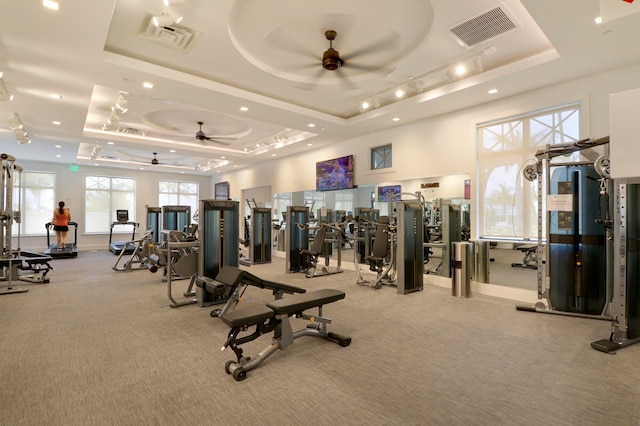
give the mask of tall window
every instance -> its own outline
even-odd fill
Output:
[[[57,206],[55,199],[55,189],[56,173],[34,172],[23,171],[23,173],[14,173],[14,187],[12,205],[12,210],[16,211],[20,210],[20,229],[18,229],[18,222],[13,224],[12,232],[15,236],[19,231],[22,235],[41,235],[45,233],[45,224],[51,221],[53,216],[53,211]]]
[[[535,161],[535,153],[547,145],[579,141],[579,132],[580,104],[576,103],[482,124],[477,126],[477,148],[478,162],[477,166],[479,227],[478,234],[481,238],[507,238],[520,239],[524,238],[537,239],[537,182],[529,182],[522,177],[522,170]]]
[[[116,219],[116,210],[128,210],[130,220],[135,221],[136,216],[135,207],[135,179],[131,178],[98,176],[93,176],[87,175],[85,179],[85,229],[87,233],[105,233],[110,231],[111,225]]]
[[[193,216],[199,208],[199,198],[198,194],[199,190],[199,186],[197,182],[159,181],[159,206],[177,205],[190,206],[191,210],[191,216]]]
[[[392,145],[386,145],[381,147],[371,148],[371,169],[374,170],[392,167]]]

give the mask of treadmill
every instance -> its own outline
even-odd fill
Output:
[[[47,235],[47,249],[43,253],[47,256],[57,259],[77,257],[78,253],[77,248],[77,239],[78,223],[70,221],[68,223],[69,227],[74,227],[74,239],[72,243],[67,242],[64,250],[59,248],[56,242],[51,243],[51,235],[50,230],[53,224],[51,221],[45,224]]]
[[[135,250],[135,244],[131,244],[127,245],[127,243],[135,240],[136,231],[139,226],[139,223],[129,220],[128,210],[122,210],[118,209],[116,212],[117,220],[111,224],[109,240],[109,250],[115,255],[120,255],[124,248],[124,254],[132,254]],[[115,226],[124,226],[122,227],[132,226],[132,231],[131,240],[127,241],[113,241],[113,231]]]

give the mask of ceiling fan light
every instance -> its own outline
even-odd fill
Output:
[[[24,137],[26,138],[17,138],[19,144],[30,144],[32,139]]]
[[[7,101],[13,101],[14,97],[13,94],[4,92],[6,93],[0,93],[0,102]]]

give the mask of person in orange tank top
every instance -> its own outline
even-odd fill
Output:
[[[64,207],[65,203],[61,200],[58,204],[58,208],[54,210],[53,218],[53,222],[54,226],[53,228],[56,232],[57,240],[57,245],[59,250],[64,250],[66,244],[67,234],[69,229],[68,225],[71,218],[69,209]]]

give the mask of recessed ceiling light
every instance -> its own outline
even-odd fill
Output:
[[[239,166],[235,165],[232,167],[236,168]]]
[[[61,145],[55,145],[55,148],[61,148]]]
[[[316,126],[314,123],[310,123],[309,122],[308,127],[312,128]]]
[[[60,154],[56,154],[56,155],[57,158],[61,158],[61,155]]]
[[[221,156],[221,159],[225,159],[227,157],[225,156]]]
[[[144,88],[150,89],[154,87],[153,83],[149,82],[144,82],[143,85]]]
[[[59,121],[53,121],[52,124],[55,125],[59,125],[62,123]]]
[[[177,151],[173,149],[172,150],[171,148],[170,153],[174,153]]]
[[[490,94],[494,94],[498,92],[498,90],[496,89],[492,89],[488,90],[489,95]]]
[[[54,99],[62,99],[62,96],[58,94],[50,94],[50,97]]]
[[[601,24],[602,22],[602,17],[598,16],[600,17],[596,17],[594,20],[595,23],[597,24]]]
[[[108,141],[107,144],[109,145],[113,145],[116,144],[112,141]]]
[[[59,10],[59,4],[57,1],[49,0],[43,0],[43,6],[52,10]]]
[[[395,117],[391,120],[395,122],[396,122],[400,120],[400,118],[396,117]]]
[[[143,171],[144,170],[145,170],[142,166],[139,170]]]
[[[314,144],[310,143],[307,143],[307,146],[311,146]]]
[[[270,155],[273,157],[274,157],[277,155],[274,153]]]
[[[248,107],[242,106],[244,107],[240,107],[240,110],[244,112],[248,111],[249,109]]]

